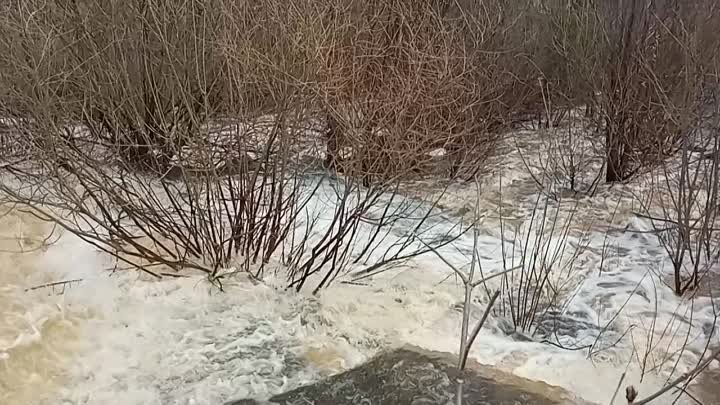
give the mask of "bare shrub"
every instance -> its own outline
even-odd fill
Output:
[[[431,245],[443,245],[460,233],[455,229],[434,232],[436,200],[416,201],[399,195],[400,186],[428,148],[453,144],[456,153],[476,167],[495,139],[488,129],[499,114],[494,101],[501,89],[478,87],[503,76],[504,69],[470,69],[486,49],[464,44],[492,21],[468,22],[466,18],[443,19],[435,7],[398,2],[386,5],[355,2],[270,2],[260,7],[221,1],[118,5],[90,0],[69,5],[28,1],[4,16],[2,48],[9,58],[0,75],[8,90],[2,106],[29,150],[27,161],[6,166],[2,191],[115,257],[158,277],[165,273],[153,267],[192,268],[206,272],[214,282],[220,282],[231,266],[261,276],[276,251],[282,253],[289,286],[301,290],[311,276],[320,275],[315,292],[355,265],[367,275],[388,264],[401,262],[428,250],[417,242],[417,235],[431,235]],[[309,128],[329,111],[349,131],[344,135],[353,148],[344,179],[333,180],[331,205],[336,208],[329,222],[319,224],[319,214],[309,214],[329,182],[306,172],[307,143],[319,134]],[[397,237],[399,225],[410,231]],[[386,53],[379,59],[374,56],[379,49]],[[465,154],[464,141],[473,147]]]
[[[508,19],[510,8],[494,1],[487,4],[486,14],[478,16],[470,4],[439,2],[442,7],[433,2],[371,1],[340,3],[348,9],[336,9],[329,23],[341,27],[341,35],[328,46],[329,50],[322,54],[321,73],[325,87],[320,92],[322,106],[328,113],[328,164],[345,173],[355,173],[363,178],[366,184],[427,173],[431,165],[428,152],[438,148],[444,148],[448,161],[443,171],[450,177],[472,178],[479,165],[496,142],[498,133],[507,122],[515,104],[524,97],[515,93],[516,81],[502,52],[507,47],[516,22]]]
[[[551,52],[540,56],[550,82],[556,84],[550,88],[556,98],[567,100],[571,106],[586,105],[587,118],[597,122],[592,126],[605,138],[606,182],[624,181],[645,168],[655,165],[678,148],[681,135],[688,129],[679,117],[685,111],[697,109],[698,98],[686,97],[689,91],[697,93],[699,82],[688,82],[689,75],[699,77],[693,67],[704,64],[708,61],[688,60],[684,42],[693,37],[692,49],[701,50],[704,57],[714,54],[715,45],[707,30],[716,23],[713,18],[699,19],[705,11],[713,13],[712,7],[707,2],[678,3],[662,0],[619,2],[578,2],[550,1],[544,3],[548,11],[538,13],[538,18],[550,28],[540,31],[544,42],[551,44]],[[675,109],[665,108],[670,99]],[[552,79],[562,73],[560,79]]]
[[[525,133],[512,134],[512,139],[524,165],[540,192],[557,201],[564,196],[593,195],[601,181],[604,164],[601,154],[596,153],[602,147],[588,126],[588,120],[580,115],[577,109],[552,107],[552,103],[547,101],[545,122],[540,120],[536,130],[537,138],[529,146],[521,139]],[[545,98],[549,100],[553,92],[548,90]]]
[[[501,282],[501,300],[498,307],[501,314],[510,318],[514,330],[535,335],[538,326],[553,312],[564,307],[568,289],[574,287],[578,281],[573,275],[579,257],[585,250],[589,242],[585,234],[571,235],[578,202],[563,205],[562,199],[555,204],[542,194],[538,194],[529,221],[517,222],[509,229],[511,222],[506,218],[501,218],[502,252],[504,269],[517,269],[503,275]]]
[[[372,276],[383,266],[404,261],[427,251],[416,239],[429,234],[433,246],[447,244],[462,233],[462,229],[435,230],[436,207],[443,190],[428,200],[418,202],[398,194],[402,186],[422,172],[431,159],[425,154],[435,148],[446,147],[464,136],[488,141],[482,147],[486,151],[493,147],[493,135],[484,131],[483,121],[475,116],[477,99],[488,96],[492,91],[478,92],[472,83],[473,69],[461,66],[469,64],[470,58],[463,54],[463,45],[455,41],[458,22],[443,19],[435,5],[403,2],[362,2],[349,1],[333,3],[320,25],[321,36],[318,82],[307,86],[315,97],[313,105],[327,121],[325,166],[344,175],[335,185],[330,199],[335,210],[331,223],[316,239],[317,243],[312,249],[304,242],[294,248],[290,285],[299,289],[314,275],[326,270],[316,289],[329,284],[351,265],[365,267],[354,273],[356,280]],[[482,159],[482,154],[468,148],[474,159]],[[303,240],[314,239],[307,230]],[[406,227],[405,235],[396,234]]]
[[[536,151],[520,151],[522,132],[514,137],[525,166],[542,192],[554,199],[567,192],[593,194],[600,180],[600,174],[589,169],[594,166],[599,143],[595,139],[593,118],[597,103],[595,82],[597,73],[607,62],[598,53],[604,50],[599,48],[602,41],[602,20],[588,2],[549,1],[529,2],[524,8],[522,25],[526,27],[526,35],[517,41],[524,51],[522,59],[528,60],[526,66],[518,71],[519,79],[526,88],[526,99],[514,120],[514,124],[521,128],[537,131],[540,143]],[[584,107],[586,113],[584,118],[581,112]]]
[[[678,295],[689,289],[696,288],[701,275],[717,262],[717,239],[715,225],[717,216],[718,154],[718,66],[717,52],[720,47],[720,40],[709,34],[720,22],[720,13],[704,1],[699,3],[668,10],[666,18],[656,17],[655,38],[660,54],[639,58],[640,71],[644,78],[643,87],[651,99],[658,118],[651,123],[647,120],[643,130],[666,135],[672,143],[663,145],[658,150],[670,148],[675,153],[670,159],[662,159],[658,178],[653,181],[653,188],[658,194],[658,198],[653,198],[643,207],[654,225],[673,265],[673,288]],[[672,58],[673,64],[656,62],[654,58]]]
[[[658,176],[652,183],[657,195],[651,196],[643,207],[667,253],[673,265],[673,288],[678,295],[697,288],[706,272],[710,271],[718,262],[718,229],[716,225],[718,213],[718,189],[720,178],[718,174],[720,159],[720,134],[718,124],[718,107],[714,101],[712,106],[704,110],[706,114],[684,118],[693,120],[694,127],[680,139],[680,149],[676,157],[665,161]]]
[[[269,123],[258,115],[257,101],[231,103],[233,95],[224,91],[231,80],[226,73],[227,60],[221,40],[227,40],[227,24],[218,2],[158,3],[130,2],[119,8],[115,3],[89,1],[57,4],[28,1],[2,18],[5,35],[1,45],[10,60],[1,77],[10,90],[3,107],[30,149],[29,162],[6,168],[10,178],[2,188],[16,200],[33,206],[37,211],[99,248],[158,277],[152,267],[161,264],[175,269],[196,268],[214,276],[220,268],[229,267],[237,253],[246,258],[244,264],[265,263],[286,236],[296,212],[298,178],[287,168],[303,116],[299,116],[292,99],[280,95],[271,82],[258,88],[288,102],[275,105],[276,118]],[[230,129],[217,124],[221,117],[234,116]]]
[[[178,4],[174,2],[129,2],[120,7],[111,2],[52,3],[45,6],[44,2],[23,1],[18,9],[10,12],[5,21],[4,50],[11,63],[12,75],[4,81],[10,88],[11,95],[5,100],[6,110],[19,119],[29,118],[38,127],[27,133],[36,142],[49,142],[45,133],[53,130],[51,126],[81,125],[91,134],[81,141],[68,134],[56,140],[70,143],[91,142],[114,149],[119,157],[139,168],[155,171],[166,170],[171,157],[188,142],[193,133],[218,111],[223,90],[227,86],[220,75],[224,65],[216,42],[219,36],[221,15],[212,2]],[[56,160],[67,158],[61,154]],[[44,159],[53,159],[50,153]]]
[[[546,99],[558,98],[568,100],[570,105],[586,104],[587,119],[597,121],[587,129],[597,131],[604,138],[606,182],[624,181],[643,170],[660,167],[664,173],[652,188],[668,196],[659,212],[647,213],[653,219],[672,260],[675,274],[674,289],[679,293],[685,290],[712,261],[709,254],[701,254],[702,250],[712,251],[710,244],[716,214],[714,198],[713,131],[709,127],[715,113],[714,98],[717,91],[716,75],[718,38],[710,34],[718,25],[717,9],[709,2],[678,3],[667,1],[638,1],[606,3],[580,2],[570,4],[550,1],[545,3],[550,13],[537,12],[537,18],[547,21],[551,31],[544,33],[553,50],[549,56],[538,56],[551,77],[564,69],[567,79],[548,87]],[[534,173],[536,180],[546,192],[554,193],[545,183],[548,176],[553,187],[559,172],[572,190],[575,186],[577,162],[584,160],[574,147],[562,147],[573,143],[572,131],[568,135],[555,149],[559,152],[542,163],[542,178]],[[685,257],[689,257],[692,264],[684,270]],[[553,108],[551,103],[545,102],[549,112]],[[668,159],[678,153],[678,161]]]

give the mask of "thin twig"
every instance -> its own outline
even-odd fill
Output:
[[[703,361],[691,370],[683,374],[656,392],[641,400],[633,403],[635,405],[644,405],[649,403],[686,380],[694,376],[703,370],[713,361],[720,358],[720,347],[713,352],[712,352],[708,358]]]
[[[26,292],[40,289],[52,287],[69,285],[73,283],[83,282],[83,279],[74,279],[72,280],[68,280],[44,284],[28,288],[24,290]]]
[[[464,370],[465,366],[469,353],[471,347],[480,331],[487,319],[496,301],[500,294],[500,290],[496,290],[487,306],[481,319],[475,327],[469,337],[465,346],[465,351],[461,355],[460,370]]]

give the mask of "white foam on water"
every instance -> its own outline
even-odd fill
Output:
[[[379,275],[364,286],[338,283],[314,297],[277,288],[285,280],[268,278],[267,284],[254,284],[242,278],[226,282],[223,294],[200,276],[153,281],[129,271],[110,272],[111,262],[74,237],[66,238],[11,271],[13,281],[2,289],[14,304],[12,334],[3,329],[6,347],[2,352],[8,376],[21,366],[29,370],[43,365],[14,362],[15,347],[45,346],[40,357],[53,364],[59,382],[35,391],[31,404],[151,405],[158,404],[218,404],[242,397],[267,397],[357,365],[384,348],[409,343],[433,350],[458,352],[463,292],[445,264],[431,253],[412,260],[406,267]],[[659,273],[670,269],[664,252],[653,235],[623,232],[611,234],[608,240],[616,253],[599,272],[604,234],[594,227],[589,237],[589,246],[569,275],[573,279],[559,320],[569,324],[553,343],[583,350],[562,349],[539,339],[530,341],[508,332],[508,322],[496,310],[470,352],[474,359],[526,377],[559,385],[597,403],[608,403],[623,372],[630,363],[623,385],[635,384],[642,397],[662,387],[674,362],[673,354],[688,338],[688,350],[682,353],[675,375],[693,366],[710,331],[700,328],[713,320],[710,300],[697,299],[692,306],[694,327],[687,329],[691,302],[679,298],[659,282]],[[484,271],[489,274],[502,268],[499,226],[490,216],[484,224],[479,246]],[[30,284],[80,278],[84,281],[56,296],[39,289],[33,296],[19,292]],[[451,262],[457,265],[468,263],[472,240],[468,234],[441,252]],[[50,319],[67,325],[59,347],[44,329]],[[472,322],[479,318],[488,300],[481,286],[473,303]],[[514,201],[518,222],[527,219],[525,201],[534,199],[526,193]],[[626,214],[615,219],[619,227],[641,228],[647,225]],[[322,199],[312,202],[311,212],[334,206],[327,189]],[[610,217],[615,205],[611,199],[604,207],[593,206],[594,214]],[[497,202],[487,198],[481,211],[491,213],[497,209]],[[451,227],[451,217],[436,218],[440,223],[438,233]],[[527,176],[511,173],[508,177],[520,182]],[[445,198],[463,200],[462,190]],[[317,226],[329,223],[328,213]],[[464,190],[464,195],[471,199],[474,192]],[[392,234],[403,238],[403,228]],[[39,385],[44,376],[37,372]],[[580,243],[575,235],[569,241]],[[622,392],[616,404],[623,403]]]
[[[76,352],[79,327],[86,314],[67,310],[63,303],[62,290],[75,287],[70,285],[36,288],[46,284],[57,282],[54,271],[61,273],[67,268],[85,265],[94,270],[98,269],[97,262],[93,262],[93,252],[85,247],[78,249],[65,249],[62,242],[52,245],[57,239],[52,227],[29,214],[14,210],[4,204],[0,221],[0,260],[2,267],[0,274],[0,403],[10,405],[27,405],[54,398],[54,389],[70,380],[65,366]]]
[[[67,404],[219,404],[234,398],[268,396],[318,379],[326,372],[342,370],[359,364],[383,348],[409,342],[432,350],[457,351],[460,315],[457,305],[462,299],[462,290],[452,282],[439,283],[448,275],[439,261],[428,256],[418,260],[409,269],[384,275],[371,286],[336,285],[315,298],[241,281],[226,286],[226,293],[219,293],[201,277],[167,280],[159,282],[142,280],[130,273],[120,273],[113,276],[81,269],[67,272],[65,277],[88,277],[83,286],[66,292],[64,304],[71,308],[92,308],[97,315],[82,323],[84,351],[70,364],[73,380],[57,394]],[[588,360],[586,351],[570,351],[535,342],[520,341],[504,334],[495,319],[482,333],[472,352],[473,358],[520,375],[565,387],[593,401],[607,403],[629,359],[629,344],[623,343]],[[581,290],[578,308],[593,309],[601,327],[625,301],[644,271],[623,273],[628,283],[615,286],[611,295],[589,286],[607,278],[590,279]],[[643,392],[652,392],[664,383],[663,374],[648,373],[641,384],[637,367],[631,367],[625,382],[634,384]],[[664,292],[659,298],[658,325],[669,322],[669,311],[679,302]],[[632,319],[652,305],[641,298],[627,303],[622,318]],[[483,305],[476,304],[472,319],[479,318]]]

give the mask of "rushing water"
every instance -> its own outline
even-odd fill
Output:
[[[0,403],[4,405],[86,404],[159,405],[219,404],[236,398],[267,397],[360,364],[383,348],[410,343],[430,350],[457,351],[462,292],[440,260],[431,254],[419,258],[406,268],[382,275],[366,286],[339,284],[314,298],[273,288],[273,280],[257,285],[241,278],[225,285],[226,293],[220,293],[200,276],[152,282],[133,272],[110,272],[111,262],[77,239],[66,235],[57,240],[51,226],[24,212],[14,210],[0,218],[2,271],[0,275]],[[690,306],[653,281],[647,269],[662,268],[657,241],[646,234],[610,234],[610,244],[622,249],[606,272],[597,273],[604,234],[593,234],[588,252],[580,258],[570,303],[546,328],[556,326],[562,343],[608,345],[589,359],[586,350],[566,350],[510,333],[507,322],[495,313],[481,333],[470,355],[479,361],[525,377],[559,385],[595,402],[607,403],[629,359],[635,358],[651,335],[675,336],[674,342],[658,336],[651,362],[662,360],[684,340],[683,327]],[[693,323],[703,327],[692,329],[688,337],[690,350],[678,364],[679,371],[696,361],[713,315],[706,299],[694,303]],[[497,225],[488,222],[479,243],[487,273],[498,270],[500,264]],[[641,381],[637,364],[631,364],[625,383],[639,386],[641,394],[651,392],[664,383],[665,374],[649,371]],[[473,241],[465,238],[443,252],[456,264],[463,261]],[[473,321],[479,317],[487,298],[473,305]],[[79,280],[68,285],[35,288],[67,280]],[[626,217],[627,225],[643,226]],[[631,332],[611,346],[631,326]]]
[[[54,240],[53,228],[30,214],[17,211],[5,206],[0,221],[0,262],[2,266],[0,273],[0,403],[10,405],[28,405],[52,398],[56,389],[69,381],[65,367],[74,354],[79,331],[78,325],[82,320],[81,314],[69,312],[63,304],[62,287],[31,289],[53,281],[52,273],[47,271],[50,266],[66,266],[70,264],[63,260],[53,263],[53,252],[49,247]]]

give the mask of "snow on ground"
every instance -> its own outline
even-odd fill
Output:
[[[257,284],[241,277],[226,284],[222,294],[200,276],[152,281],[131,272],[110,272],[111,262],[78,240],[65,235],[59,242],[27,254],[2,252],[3,267],[0,306],[0,403],[11,405],[32,404],[219,404],[234,398],[271,395],[359,364],[385,347],[409,343],[433,350],[457,351],[461,316],[462,290],[445,264],[429,252],[404,266],[363,281],[368,285],[336,283],[316,297],[283,290],[281,277]],[[531,338],[511,331],[505,318],[496,310],[474,346],[470,356],[522,376],[562,386],[591,401],[607,404],[624,370],[629,369],[623,385],[635,384],[642,397],[662,386],[677,360],[677,374],[693,366],[712,332],[714,313],[709,299],[682,300],[658,280],[671,269],[665,253],[646,222],[634,215],[633,184],[599,189],[596,197],[572,196],[554,206],[578,208],[570,243],[588,243],[573,268],[561,308],[544,326],[558,330],[556,334]],[[490,273],[502,269],[499,214],[518,226],[526,222],[538,191],[521,162],[513,143],[504,152],[484,181],[479,208],[484,218],[479,246],[484,271]],[[455,215],[475,208],[475,189],[472,185],[453,185],[442,201],[447,230]],[[49,228],[19,212],[3,219],[6,240],[42,238]],[[468,262],[473,243],[470,234],[440,252],[455,264]],[[59,292],[57,288],[24,291],[29,287],[60,280],[83,279]],[[473,321],[481,315],[488,297],[480,286],[473,304]],[[531,131],[521,133],[526,148],[537,147]],[[318,211],[332,199],[314,201]],[[603,246],[609,246],[611,254],[602,262]],[[686,340],[688,350],[677,353]]]

